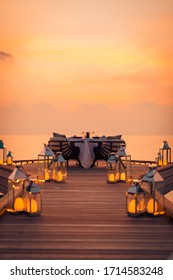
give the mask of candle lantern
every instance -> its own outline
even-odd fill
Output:
[[[169,146],[167,141],[165,141],[167,140],[163,141],[163,143],[160,149],[159,150],[160,153],[162,157],[162,165],[165,165],[163,166],[170,164],[171,164],[171,148]]]
[[[8,202],[7,211],[15,214],[16,213],[23,212],[24,210],[24,185],[26,180],[28,180],[28,177],[24,170],[22,166],[16,166],[15,168],[8,178]]]
[[[161,165],[162,167],[162,160],[163,160],[162,156],[160,152],[158,152],[156,158],[155,157],[156,166],[160,167]]]
[[[12,165],[13,163],[13,156],[11,151],[9,151],[6,157],[7,161],[6,159],[7,165]]]
[[[39,186],[36,184],[32,182],[34,181],[29,181],[29,183],[27,187],[24,195],[25,207],[25,211],[28,215],[33,216],[37,216],[41,214],[42,208],[42,199],[41,190]]]
[[[48,180],[52,179],[49,177],[51,177],[49,168],[51,163],[53,160],[54,156],[55,156],[53,152],[49,146],[44,144],[44,148],[42,149],[38,155],[38,180],[50,181]]]
[[[122,160],[120,156],[117,155],[117,166],[116,177],[116,181],[120,181],[123,182],[127,181],[127,168]]]
[[[6,159],[7,151],[6,146],[5,148],[3,140],[0,140],[0,164],[2,164],[6,163]]]
[[[61,151],[60,153],[59,151],[56,155],[56,159],[55,157],[50,167],[51,173],[51,179],[56,182],[65,182],[67,177],[67,165],[66,161],[62,155]]]
[[[109,157],[107,163],[107,183],[115,183],[116,181],[116,175],[117,169],[118,159],[115,154],[115,152],[114,154],[113,152],[109,154]]]
[[[121,173],[121,177],[120,180],[124,181],[128,181],[131,177],[131,156],[129,152],[127,151],[125,146],[123,145],[121,145],[117,153],[117,154],[121,160],[118,162],[122,163],[121,162],[123,163],[124,172]]]
[[[141,186],[138,181],[134,182],[133,182],[129,188],[126,194],[126,207],[127,213],[128,215],[137,216],[142,214],[146,211],[146,207],[145,192],[141,187]]]
[[[157,170],[157,167],[155,166],[149,166],[148,172],[142,177],[142,187],[147,193],[147,205],[146,209],[147,213],[154,215],[159,215],[164,214],[164,198],[163,194],[164,184],[164,180]]]

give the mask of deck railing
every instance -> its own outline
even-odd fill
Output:
[[[25,164],[34,163],[38,163],[38,160],[38,159],[26,159],[24,160],[14,160],[13,163],[18,164]],[[155,164],[155,161],[147,160],[131,160],[131,163],[136,164],[146,164],[144,165],[149,164]],[[39,158],[39,162],[40,161],[43,161],[43,159],[41,160]]]

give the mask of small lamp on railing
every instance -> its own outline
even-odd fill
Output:
[[[0,164],[2,164],[6,163],[7,148],[4,146],[4,144],[3,140],[0,140]]]
[[[55,156],[53,152],[49,146],[44,144],[44,148],[42,149],[38,155],[38,180],[49,181],[51,179],[50,176],[50,172],[49,167]]]
[[[12,165],[13,163],[13,156],[11,151],[9,151],[6,157],[6,161],[7,165]]]
[[[114,154],[113,152],[109,154],[109,157],[107,163],[107,167],[106,165],[107,170],[106,179],[107,183],[114,183],[116,182],[116,178],[117,166],[118,160],[115,154],[115,152]]]
[[[27,187],[26,188],[24,195],[25,209],[24,209],[26,213],[30,216],[37,216],[41,214],[42,208],[42,199],[41,190],[39,186],[36,184],[32,182],[34,181],[29,181],[29,183]]]
[[[130,186],[126,194],[126,210],[128,215],[134,216],[138,216],[144,213],[145,213],[146,209],[145,192],[141,187],[140,183],[138,181],[134,181]]]
[[[162,166],[162,156],[160,152],[158,152],[156,158],[155,157],[156,166],[158,167]]]
[[[129,152],[127,151],[125,146],[124,145],[120,145],[120,147],[117,153],[117,154],[121,160],[121,161],[123,164],[125,170],[124,171],[124,179],[123,177],[123,173],[121,176],[123,181],[128,181],[131,177],[131,156]]]
[[[21,212],[25,211],[24,210],[24,185],[26,180],[28,180],[28,177],[24,170],[22,166],[16,166],[15,168],[8,178],[8,202],[7,211],[13,213],[13,214]]]
[[[162,165],[165,166],[169,164],[171,164],[171,148],[170,148],[168,143],[166,139],[164,142],[163,140],[163,143],[160,149],[159,150],[160,153],[162,157]]]
[[[163,193],[164,187],[164,180],[157,170],[157,167],[152,165],[153,166],[149,166],[148,172],[142,177],[142,181],[141,185],[145,192],[146,190],[147,194],[147,198],[146,201],[147,204],[146,209],[147,213],[154,215],[159,215],[164,214],[164,197]]]
[[[56,158],[54,158],[52,163],[50,167],[51,175],[51,179],[56,182],[66,182],[67,176],[67,163],[63,156],[61,152],[59,152],[56,154]]]

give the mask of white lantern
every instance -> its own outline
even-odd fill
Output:
[[[48,145],[44,145],[44,147],[40,152],[38,155],[38,180],[49,181],[51,178],[51,176],[49,168],[53,160],[55,155],[54,154],[50,147]]]
[[[5,146],[4,147],[4,143],[3,140],[0,140],[0,164],[2,164],[6,163],[6,158],[7,150]]]
[[[25,209],[24,209],[26,213],[30,216],[37,216],[41,214],[42,208],[42,199],[41,190],[39,186],[31,181],[30,182],[25,191],[24,198],[25,205]]]
[[[51,177],[51,179],[55,182],[66,182],[67,176],[67,163],[63,156],[61,152],[59,152],[56,154],[56,158],[53,161],[50,167]]]
[[[129,188],[126,194],[126,210],[128,215],[137,216],[141,215],[141,214],[145,213],[146,209],[146,204],[145,191],[142,189],[140,184],[138,183],[140,182],[133,182]]]
[[[7,211],[13,213],[13,214],[17,213],[25,211],[24,210],[24,184],[27,179],[28,181],[28,177],[24,170],[22,166],[16,166],[12,173],[10,175],[8,179],[8,204]]]
[[[6,161],[7,165],[12,165],[13,163],[13,156],[11,151],[9,151],[6,157],[7,160]]]
[[[160,152],[158,152],[156,158],[155,157],[156,166],[160,167],[161,166],[163,165],[163,161],[162,163],[163,159],[162,156]]]
[[[147,193],[147,205],[146,209],[147,213],[154,215],[159,215],[164,214],[164,197],[162,193],[163,193],[164,185],[164,180],[160,174],[158,173],[157,168],[156,166],[149,166],[148,172],[142,177],[142,187]]]
[[[167,140],[163,141],[163,143],[160,149],[159,150],[160,153],[162,157],[162,165],[167,166],[165,165],[171,164],[171,149],[168,144]]]
[[[123,164],[125,170],[123,171],[125,171],[124,173],[125,179],[124,177],[123,181],[127,181],[130,180],[131,176],[131,156],[129,152],[127,151],[125,146],[123,145],[121,145],[117,153],[118,156],[120,157],[121,161]]]
[[[107,163],[107,172],[106,177],[107,183],[115,183],[116,181],[116,174],[118,167],[117,168],[118,160],[115,154],[115,152],[114,154],[113,152],[109,154],[109,157]]]

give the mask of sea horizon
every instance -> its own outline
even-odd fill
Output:
[[[47,144],[52,134],[0,134],[0,139],[3,140],[4,144],[8,151],[12,151],[13,156],[14,160],[36,159],[44,144]],[[127,150],[131,155],[132,159],[137,160],[154,160],[164,140],[167,140],[171,149],[173,146],[173,135],[169,134],[169,135],[164,134],[160,135],[131,134],[122,134],[122,139],[124,139],[126,143]],[[67,138],[68,137],[73,135],[66,134]],[[78,133],[77,135],[82,135],[82,133]],[[102,134],[98,135],[102,137]],[[104,135],[109,135],[105,133]],[[114,135],[116,134],[111,134]]]

